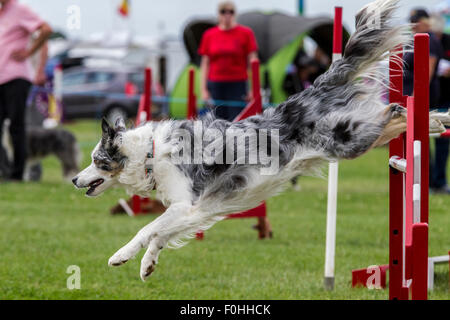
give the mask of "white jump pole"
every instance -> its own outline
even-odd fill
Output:
[[[327,216],[326,235],[325,267],[324,276],[324,286],[326,290],[334,290],[335,275],[334,277],[335,261],[336,223],[337,213],[337,199],[338,177],[338,161],[329,162],[328,183]],[[342,7],[335,7],[334,29],[333,46],[333,62],[334,62],[342,58],[342,36],[343,32],[342,21]]]

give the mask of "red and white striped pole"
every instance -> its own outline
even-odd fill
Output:
[[[328,183],[327,216],[326,229],[326,246],[325,259],[324,282],[324,286],[326,290],[334,290],[334,285],[335,253],[336,231],[337,207],[338,170],[338,161],[329,162]],[[342,16],[343,11],[342,7],[335,7],[334,29],[333,46],[333,62],[334,62],[342,58],[343,31]]]

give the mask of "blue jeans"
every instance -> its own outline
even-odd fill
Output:
[[[233,121],[236,117],[245,107],[245,98],[247,94],[247,81],[220,82],[216,81],[208,81],[207,86],[211,96],[212,100],[218,100],[214,109],[215,114],[217,118],[224,119],[229,121]],[[241,102],[243,105],[236,105],[236,103],[228,105],[225,104],[221,101],[226,101]]]

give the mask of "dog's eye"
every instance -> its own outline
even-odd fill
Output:
[[[110,170],[110,167],[107,165],[102,165],[100,168],[101,170],[108,171]]]

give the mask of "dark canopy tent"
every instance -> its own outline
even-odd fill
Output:
[[[238,23],[250,27],[254,32],[259,48],[258,55],[261,61],[261,71],[267,73],[270,80],[269,85],[271,89],[273,102],[278,103],[285,99],[286,95],[282,88],[282,84],[287,66],[291,63],[298,51],[302,46],[304,37],[308,35],[331,59],[332,53],[333,31],[333,19],[326,17],[309,18],[302,16],[294,16],[277,12],[266,13],[260,12],[248,12],[237,16]],[[190,60],[190,66],[199,67],[201,58],[198,54],[198,50],[203,33],[209,28],[217,24],[213,17],[191,20],[184,28],[183,38]],[[186,93],[187,67],[180,77],[177,84],[172,92],[173,97],[185,97]],[[181,117],[185,112],[180,104],[172,103],[171,112],[174,117]],[[350,36],[345,29],[343,38],[344,46]]]
[[[198,49],[204,32],[215,25],[214,19],[208,19],[210,20],[204,19],[206,20],[196,20],[192,21],[186,26],[184,30],[183,35],[184,44],[189,56],[190,62],[198,66],[200,65],[201,56],[198,53]]]

